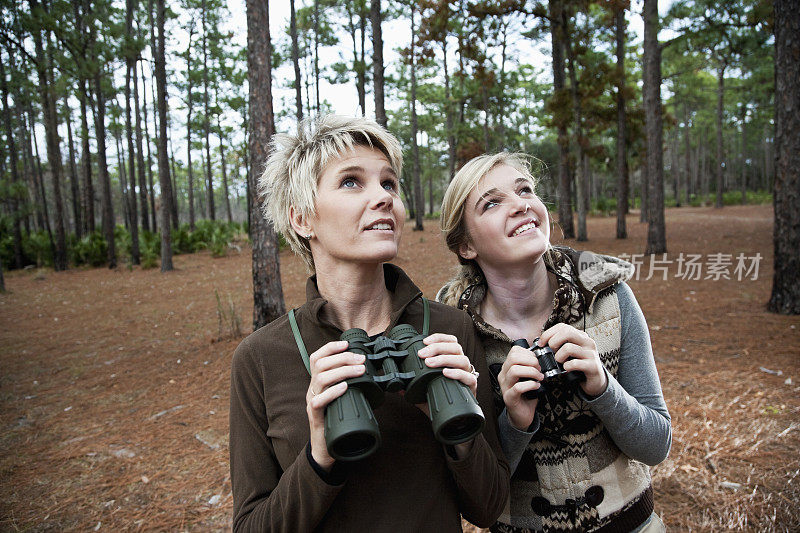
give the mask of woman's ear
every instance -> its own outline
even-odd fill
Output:
[[[472,260],[477,257],[477,253],[469,241],[460,245],[458,249],[458,255],[464,259],[468,260]]]
[[[313,230],[306,218],[295,206],[290,206],[289,215],[291,225],[294,231],[302,237],[307,238],[306,236],[312,234]]]

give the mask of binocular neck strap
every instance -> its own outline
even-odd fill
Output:
[[[297,345],[307,371],[311,374],[310,365],[310,360],[299,330],[295,316],[294,309],[291,309],[288,314],[290,325]]]
[[[307,371],[311,374],[309,356],[299,330],[296,319],[294,309],[291,309],[288,314],[289,322],[297,345]],[[423,327],[422,336],[427,337],[429,333],[430,312],[428,299],[423,296],[422,298],[423,308]]]

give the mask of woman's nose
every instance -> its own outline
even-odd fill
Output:
[[[529,201],[523,198],[517,196],[511,201],[513,202],[512,207],[512,214],[523,214],[532,208],[530,207]]]
[[[378,209],[391,209],[393,205],[394,198],[390,191],[384,188],[382,184],[378,184],[372,200],[373,208]]]

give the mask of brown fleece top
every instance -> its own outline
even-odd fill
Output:
[[[486,361],[469,317],[462,311],[430,301],[430,333],[441,332],[455,335],[481,376],[478,383],[478,400],[485,413],[486,428],[474,441],[468,456],[458,461],[434,438],[429,417],[397,394],[387,393],[385,402],[374,411],[382,434],[382,446],[370,457],[354,463],[336,463],[333,476],[320,477],[306,454],[309,432],[305,398],[310,378],[301,358],[286,315],[251,334],[237,348],[232,363],[230,417],[230,458],[234,505],[233,531],[429,531],[434,532],[461,531],[459,514],[478,526],[489,527],[502,512],[508,495],[510,474],[497,437],[497,415],[494,411]],[[421,332],[423,316],[422,294],[401,269],[388,264],[383,267],[387,287],[392,293],[391,327],[407,322]],[[296,311],[298,325],[309,354],[328,342],[338,340],[342,330],[320,317],[324,301],[312,276],[307,283],[307,302]]]

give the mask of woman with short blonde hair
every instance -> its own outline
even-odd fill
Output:
[[[496,400],[506,407],[498,419],[501,441],[513,472],[509,502],[492,531],[660,531],[664,526],[654,511],[648,466],[664,460],[671,446],[671,425],[655,366],[646,322],[626,281],[634,271],[632,265],[618,259],[551,245],[549,212],[535,192],[536,182],[523,155],[503,153],[480,156],[467,163],[451,181],[442,203],[441,224],[448,247],[462,263],[458,274],[440,290],[436,300],[465,310],[470,315],[484,347]]]
[[[230,413],[230,452],[234,531],[461,531],[461,515],[476,525],[489,526],[500,514],[508,493],[509,469],[502,457],[488,381],[478,382],[478,373],[488,371],[469,316],[458,310],[421,299],[421,292],[401,269],[389,263],[397,254],[406,213],[398,191],[402,159],[398,140],[370,119],[329,116],[303,123],[296,135],[276,135],[260,184],[265,215],[316,274],[307,279],[305,304],[249,335],[237,348],[232,361]],[[429,331],[417,353],[426,369],[439,369],[462,394],[476,397],[485,414],[485,428],[473,423],[473,430],[439,442],[432,430],[428,403],[412,405],[399,394],[378,395],[383,402],[370,419],[362,403],[352,402],[358,418],[373,420],[382,438],[369,433],[371,454],[363,451],[361,435],[356,435],[351,456],[328,448],[325,412],[335,400],[340,407],[352,382],[364,376],[368,363],[364,352],[349,345],[345,332],[358,328],[359,340],[366,336],[385,347],[396,326],[405,324],[420,332]],[[455,430],[461,431],[463,420],[456,418]],[[392,378],[409,380],[406,373]],[[472,421],[482,416],[471,411]]]

